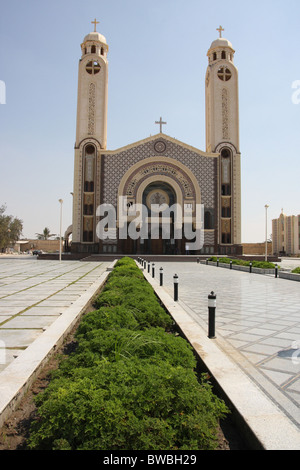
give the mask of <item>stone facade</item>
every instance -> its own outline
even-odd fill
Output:
[[[200,227],[196,209],[202,204],[204,208],[202,224],[204,231],[204,245],[194,252],[198,254],[241,254],[241,200],[237,69],[233,63],[234,51],[229,41],[222,38],[213,42],[208,52],[209,62],[206,77],[206,151],[199,150],[164,134],[161,128],[159,134],[114,150],[106,149],[108,66],[107,58],[108,48],[105,37],[95,32],[86,36],[81,46],[82,54],[79,65],[78,99],[74,173],[72,251],[94,253],[133,253],[179,254],[187,251],[188,240],[184,235],[179,240],[175,235],[178,223],[168,215],[172,226],[168,241],[164,235],[163,219],[159,220],[157,239],[149,231],[137,240],[120,237],[119,230],[133,221],[129,211],[141,203],[147,210],[147,218],[138,226],[142,232],[146,223],[156,220],[150,209],[149,201],[159,201],[173,208],[175,203],[182,208],[182,222],[190,221],[194,230]],[[105,217],[102,211],[103,205],[111,206],[116,212],[116,226],[107,226],[105,230],[106,236],[101,236],[98,229]],[[120,219],[124,209],[120,206],[122,198],[126,198],[126,219]],[[115,231],[115,237],[108,235]]]

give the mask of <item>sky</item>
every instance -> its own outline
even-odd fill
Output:
[[[240,135],[242,181],[242,243],[265,241],[265,204],[270,205],[267,212],[268,236],[271,232],[271,221],[283,211],[287,216],[300,214],[299,192],[300,158],[300,93],[299,0],[254,0],[250,2],[216,0],[210,2],[199,0],[84,0],[25,0],[0,1],[0,205],[6,204],[6,213],[23,219],[23,238],[34,238],[47,226],[52,233],[59,233],[60,217],[59,199],[63,199],[63,233],[72,222],[72,200],[76,122],[78,71],[82,39],[95,28],[90,21],[98,20],[97,30],[106,37],[109,48],[108,121],[108,149],[113,150],[158,133],[159,129],[155,123],[161,116],[167,123],[162,132],[187,144],[205,151],[205,76],[207,65],[207,50],[219,34],[216,30],[221,24],[225,30],[223,36],[231,42],[235,50],[235,63],[239,72]]]

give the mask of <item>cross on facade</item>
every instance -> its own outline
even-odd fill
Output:
[[[160,126],[160,133],[162,133],[162,125],[164,125],[168,123],[163,121],[162,122],[162,117],[160,117],[160,121],[155,121],[155,124],[159,124]]]
[[[94,21],[90,22],[93,24],[94,24],[94,32],[96,32],[96,25],[100,23],[98,21],[97,22],[95,17]]]
[[[218,26],[220,27],[215,30],[219,31],[220,38],[222,38],[222,31],[223,31],[225,30],[221,27],[223,26]]]

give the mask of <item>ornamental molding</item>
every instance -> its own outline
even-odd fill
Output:
[[[95,93],[96,87],[94,83],[90,83],[89,87],[88,96],[88,132],[87,130],[88,135],[94,135],[95,133]]]
[[[192,182],[186,173],[174,165],[164,162],[151,162],[144,165],[132,174],[128,179],[124,189],[124,194],[128,197],[135,197],[138,188],[143,181],[152,176],[157,175],[158,182],[160,176],[166,176],[170,177],[176,181],[179,185],[182,191],[185,198],[195,198],[195,191]]]

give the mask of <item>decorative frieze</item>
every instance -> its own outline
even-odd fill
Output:
[[[222,131],[223,139],[225,140],[229,140],[229,129],[228,110],[228,91],[225,87],[222,90]]]
[[[88,110],[88,135],[94,135],[95,133],[95,90],[96,88],[94,83],[90,83],[89,87]]]

